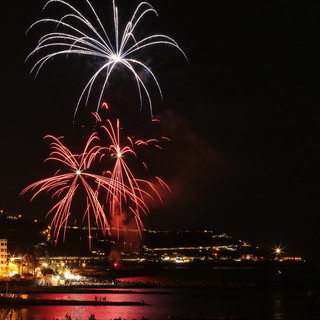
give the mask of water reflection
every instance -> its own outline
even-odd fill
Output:
[[[273,311],[273,315],[272,319],[275,320],[284,320],[284,315],[283,310],[284,312],[283,301],[283,292],[279,291],[275,291],[273,295],[273,305],[272,309]]]
[[[102,293],[60,294],[30,294],[29,297],[33,298],[67,300],[87,300],[91,301],[105,297],[107,301],[145,301],[148,305],[126,306],[29,306],[21,308],[0,308],[0,320],[65,320],[68,313],[73,320],[88,320],[90,315],[94,315],[96,320],[108,320],[118,318],[129,320],[145,318],[149,320],[158,320],[171,318],[182,319],[189,319],[235,317],[248,319],[271,320],[299,320],[303,319],[314,320],[319,320],[320,302],[296,292],[292,294],[281,290],[230,289],[226,290],[212,289],[152,289],[150,294],[147,289],[134,289],[139,292],[134,294],[124,293],[111,293],[106,290]]]

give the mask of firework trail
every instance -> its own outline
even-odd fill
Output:
[[[126,211],[129,210],[133,216],[137,227],[140,233],[143,226],[141,216],[149,213],[148,200],[155,201],[157,198],[162,204],[162,198],[156,184],[148,180],[137,178],[133,173],[126,161],[131,156],[137,158],[134,147],[143,145],[148,146],[152,144],[156,147],[161,148],[158,143],[158,139],[140,140],[135,140],[131,137],[126,137],[125,143],[121,137],[120,132],[121,128],[119,119],[117,119],[115,125],[107,118],[104,122],[97,113],[93,113],[96,119],[110,144],[106,147],[109,152],[111,157],[114,161],[113,169],[104,173],[114,182],[112,186],[125,186],[126,193],[118,188],[111,187],[111,192],[109,192],[107,198],[110,210],[110,219],[113,229],[117,230],[118,236],[124,219],[127,218]],[[155,177],[156,181],[160,185],[161,189],[171,192],[167,184],[159,177]],[[142,161],[142,165],[147,168],[146,164]]]
[[[99,199],[99,191],[104,190],[110,192],[117,188],[109,178],[101,175],[90,173],[91,167],[94,161],[101,160],[102,155],[101,148],[97,143],[98,139],[96,133],[91,135],[86,143],[83,153],[79,154],[73,154],[61,141],[61,137],[57,138],[49,134],[45,138],[53,140],[50,145],[52,151],[49,156],[45,161],[54,161],[59,163],[68,168],[68,173],[60,173],[60,169],[52,176],[34,183],[25,188],[21,192],[21,196],[28,191],[35,191],[30,201],[43,192],[48,192],[52,193],[52,198],[58,198],[57,202],[49,211],[47,215],[53,215],[51,225],[53,232],[53,236],[57,241],[60,235],[61,229],[64,228],[63,239],[65,240],[66,229],[71,213],[71,209],[72,203],[81,186],[85,191],[85,211],[82,219],[87,219],[89,238],[89,245],[91,248],[91,234],[90,229],[93,221],[97,226],[101,228],[104,235],[109,228],[103,206]]]
[[[138,90],[141,107],[142,109],[142,97],[144,93],[148,101],[151,114],[152,116],[152,103],[150,94],[145,80],[138,74],[143,70],[152,78],[162,99],[162,94],[160,86],[154,74],[148,66],[137,58],[137,53],[146,48],[157,45],[168,45],[176,48],[186,57],[183,51],[172,38],[162,34],[153,34],[140,39],[136,34],[136,30],[142,20],[146,15],[153,14],[157,15],[156,11],[148,2],[142,2],[138,5],[129,21],[128,21],[123,30],[120,30],[118,14],[118,9],[113,0],[113,30],[111,31],[106,29],[89,0],[84,0],[94,18],[92,22],[77,9],[66,1],[60,0],[50,0],[45,4],[44,9],[50,5],[56,3],[66,8],[68,12],[59,19],[48,18],[39,20],[32,24],[28,30],[34,28],[37,24],[50,23],[55,26],[55,31],[47,33],[39,39],[39,42],[35,49],[28,55],[27,60],[33,55],[44,52],[43,56],[36,61],[31,70],[36,76],[47,61],[57,56],[62,55],[68,56],[72,54],[89,56],[98,58],[103,62],[91,77],[82,91],[78,100],[74,115],[75,116],[80,105],[84,100],[86,106],[93,87],[99,75],[103,75],[104,80],[99,90],[100,94],[97,105],[96,111],[98,111],[102,98],[104,92],[110,79],[111,75],[118,65],[124,66],[127,71],[132,74]]]

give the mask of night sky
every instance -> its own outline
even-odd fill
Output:
[[[188,56],[188,61],[175,49],[168,47],[155,47],[142,56],[155,73],[163,91],[163,100],[153,91],[155,117],[161,118],[161,132],[172,139],[163,150],[150,158],[155,171],[172,187],[173,194],[165,198],[165,205],[152,208],[150,215],[144,220],[147,228],[208,228],[270,248],[281,244],[287,254],[302,256],[320,264],[319,173],[320,109],[319,73],[320,7],[315,1],[283,2],[258,1],[254,4],[236,1],[210,1],[210,10],[207,1],[154,0],[150,2],[158,12],[159,18],[153,17],[141,23],[141,32],[154,31],[173,37]],[[1,191],[0,206],[7,211],[24,214],[28,217],[44,217],[46,211],[40,198],[30,205],[28,196],[20,197],[19,192],[29,184],[47,176],[53,171],[42,162],[49,152],[48,143],[42,139],[47,134],[68,136],[76,148],[80,136],[81,119],[73,120],[73,113],[80,93],[96,63],[88,58],[64,57],[48,62],[37,79],[29,75],[32,63],[23,61],[38,42],[41,27],[26,35],[27,28],[35,21],[55,11],[40,12],[46,1],[1,0],[1,37]],[[118,107],[130,132],[147,134],[149,129],[146,123],[146,109],[141,112],[134,85],[125,88],[115,79],[109,101],[114,109]],[[111,15],[111,0],[91,0],[109,23]],[[117,0],[120,15],[129,16],[139,1]]]

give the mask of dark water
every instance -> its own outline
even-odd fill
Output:
[[[94,294],[33,294],[29,297],[49,299],[60,299],[93,300],[97,297],[106,297],[110,301],[139,301],[143,300],[149,305],[145,306],[31,306],[15,310],[2,309],[0,319],[11,319],[17,318],[38,320],[49,319],[64,319],[67,313],[74,319],[85,320],[93,313],[97,320],[102,320],[119,318],[131,320],[145,318],[154,320],[171,318],[200,319],[234,315],[249,319],[300,320],[320,320],[320,299],[306,295],[302,292],[295,292],[279,290],[272,291],[235,289],[225,290],[201,289],[148,289],[159,293],[115,294],[102,293]],[[137,289],[142,291],[146,289]]]
[[[139,293],[132,294],[124,293],[108,293],[107,288],[103,293],[63,294],[30,294],[29,297],[47,299],[58,299],[65,300],[69,299],[84,300],[94,300],[106,297],[106,301],[144,301],[149,305],[143,306],[30,306],[15,310],[1,308],[0,319],[16,319],[20,317],[25,320],[40,320],[65,319],[65,315],[69,314],[73,320],[87,320],[92,313],[97,320],[106,320],[120,318],[128,320],[145,318],[150,320],[165,319],[216,319],[223,316],[227,317],[236,316],[245,319],[260,320],[320,320],[320,296],[310,294],[311,291],[305,288],[283,287],[262,287],[253,288],[249,287],[214,288],[142,289],[133,289]],[[147,281],[167,280],[163,276],[148,276],[150,277],[130,278],[134,280]],[[200,279],[204,274],[199,274],[196,279]],[[182,272],[178,270],[178,272],[182,276]],[[173,279],[177,279],[176,273]]]

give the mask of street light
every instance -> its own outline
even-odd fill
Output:
[[[279,246],[276,246],[274,249],[273,253],[275,254],[275,259],[278,259],[282,256],[283,252],[283,248]]]

